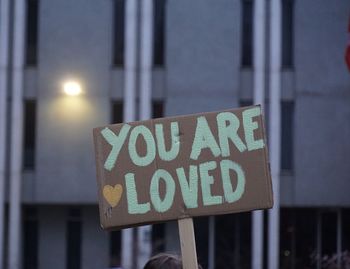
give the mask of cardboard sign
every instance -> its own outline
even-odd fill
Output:
[[[145,121],[111,125],[94,129],[94,137],[101,226],[106,229],[121,228],[197,216],[224,214],[258,209],[271,208],[273,204],[272,188],[267,155],[267,148],[260,105],[225,111],[156,119]]]

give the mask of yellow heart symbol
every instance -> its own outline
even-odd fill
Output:
[[[114,187],[109,185],[105,185],[103,189],[103,195],[107,202],[113,207],[117,206],[121,198],[123,192],[123,188],[122,185],[118,184],[117,183]]]

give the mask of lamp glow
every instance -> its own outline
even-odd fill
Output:
[[[76,96],[81,94],[82,92],[81,86],[78,82],[74,81],[68,81],[63,84],[63,89],[64,93],[70,96]]]

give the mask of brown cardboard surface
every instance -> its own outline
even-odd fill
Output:
[[[271,208],[273,204],[272,188],[264,127],[260,106],[252,106],[243,108],[199,114],[157,119],[146,121],[127,123],[130,127],[113,167],[105,168],[105,161],[109,157],[113,147],[100,132],[107,129],[118,136],[122,128],[126,129],[125,124],[110,125],[93,129],[94,137],[99,203],[101,226],[106,229],[116,229],[189,217],[224,214],[260,209]],[[222,113],[228,113],[228,117],[235,117],[240,121],[233,124],[239,124],[237,133],[243,144],[241,151],[231,139],[227,139],[230,152],[230,156],[222,156],[223,149],[220,145],[219,130],[217,122],[217,116]],[[136,127],[141,125],[146,127],[152,135],[155,143],[155,158],[144,166],[140,166],[134,163],[129,153],[129,145],[131,132],[136,138],[136,151],[141,158],[149,154],[143,134],[136,136]],[[168,161],[161,158],[158,151],[155,125],[163,124],[165,147],[169,151],[172,141],[170,127],[173,122],[177,122],[179,131],[174,138],[175,143],[179,143],[179,152],[173,160]],[[198,192],[193,190],[184,200],[178,176],[177,169],[183,167],[188,185],[190,166],[193,166],[192,171],[197,171],[198,183],[192,186],[198,186]],[[212,150],[214,143],[210,143],[209,147],[198,150],[199,154],[198,159],[191,158],[196,132],[201,138],[197,145],[204,146],[212,134],[219,147]],[[203,139],[198,122],[200,116],[203,123],[207,122],[210,130]],[[238,200],[230,202],[225,193],[238,193],[239,186],[244,186],[242,195],[238,195]],[[234,164],[229,171],[229,177],[223,178],[220,165],[224,163]],[[175,186],[173,202],[162,204],[163,200],[168,194],[171,199],[170,185]],[[125,178],[128,173],[134,173],[135,189],[130,187],[130,180]],[[160,170],[168,175],[167,184],[162,175],[157,182],[155,176]],[[206,181],[205,167],[214,168],[207,172],[212,178],[212,185]],[[246,123],[243,119],[243,115],[248,115],[253,111],[259,111],[258,115],[252,117],[246,116]],[[241,170],[245,178],[238,183],[238,176]],[[131,193],[132,188],[137,194],[137,203]],[[246,137],[246,133],[254,134],[250,140]],[[210,195],[205,194],[205,189],[209,189]],[[146,204],[141,211],[137,211],[143,206],[139,204]],[[155,191],[155,186],[159,186],[159,192]],[[209,202],[213,205],[204,205],[205,201]],[[222,121],[228,126],[229,121]],[[223,182],[231,182],[224,186]],[[193,202],[186,204],[185,200]],[[163,207],[159,206],[158,199]],[[135,207],[131,206],[133,200]],[[250,126],[247,122],[251,122]]]

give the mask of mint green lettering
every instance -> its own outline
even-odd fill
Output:
[[[197,124],[195,133],[195,137],[192,145],[192,149],[191,153],[190,158],[196,161],[201,153],[202,149],[209,148],[215,157],[219,156],[221,152],[219,147],[211,131],[207,121],[205,117],[201,116],[197,118]]]
[[[213,196],[211,193],[211,186],[214,182],[214,180],[213,176],[209,175],[209,171],[214,170],[217,166],[216,162],[215,161],[211,161],[209,162],[203,163],[199,165],[201,184],[203,200],[203,203],[205,206],[222,204],[222,196]]]
[[[238,135],[238,131],[240,124],[239,120],[236,115],[230,112],[222,112],[217,115],[218,134],[219,138],[219,142],[221,150],[221,154],[224,158],[230,155],[229,139],[231,140],[240,152],[242,152],[246,150],[246,146]]]
[[[155,142],[153,136],[151,132],[147,127],[143,125],[139,125],[132,129],[130,136],[128,150],[129,148],[129,154],[132,161],[135,165],[142,166],[146,166],[150,164],[154,159],[155,158],[156,150]],[[136,143],[139,135],[142,135],[146,144],[146,155],[144,156],[140,156],[137,152],[137,150]]]
[[[180,146],[179,139],[179,130],[178,123],[176,122],[171,122],[171,147],[169,151],[166,150],[165,141],[164,137],[163,124],[156,124],[155,126],[155,130],[156,136],[159,155],[160,159],[166,161],[171,161],[175,159],[178,155]]]
[[[245,188],[245,175],[243,170],[241,166],[238,164],[230,160],[222,160],[220,163],[221,172],[225,199],[228,203],[232,203],[239,200],[242,196],[244,192]],[[230,174],[230,170],[232,170],[236,173],[237,179],[237,183],[235,191],[233,191],[232,183],[231,181]]]
[[[104,168],[109,171],[111,171],[115,165],[117,158],[124,143],[126,139],[128,133],[130,129],[130,125],[126,124],[124,124],[121,129],[119,133],[119,135],[117,135],[107,127],[102,130],[101,129],[101,134],[105,139],[112,147],[112,148],[104,164]]]
[[[254,135],[254,130],[258,129],[258,127],[259,127],[257,122],[252,120],[252,118],[260,115],[261,111],[260,107],[255,107],[247,109],[242,113],[243,119],[243,121],[245,136],[246,143],[249,151],[260,149],[264,147],[264,143],[263,139],[255,140]]]
[[[150,204],[149,202],[141,204],[139,204],[138,199],[135,182],[134,174],[133,173],[129,173],[125,175],[125,181],[127,197],[128,207],[128,213],[131,214],[142,214],[146,213],[151,210],[150,209]]]
[[[176,171],[179,181],[184,202],[187,208],[197,208],[198,206],[198,177],[197,166],[193,165],[190,165],[189,172],[189,180],[187,180],[183,167],[177,168]]]
[[[150,195],[152,203],[154,207],[157,212],[162,213],[166,211],[172,206],[175,194],[175,183],[170,173],[163,169],[157,169],[152,177],[150,187]],[[159,187],[160,179],[163,179],[165,183],[165,195],[163,200],[162,198],[161,200]]]

